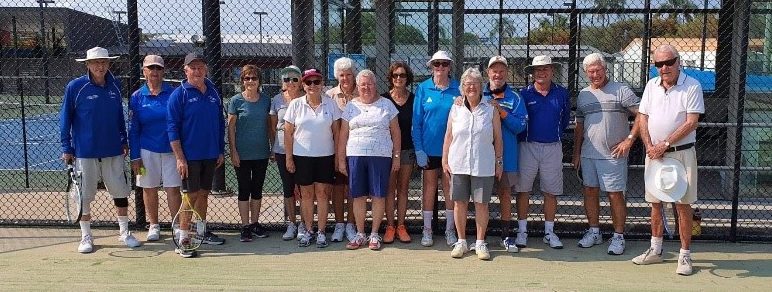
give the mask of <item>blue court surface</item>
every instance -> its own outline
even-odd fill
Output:
[[[61,153],[59,143],[59,136],[58,129],[59,115],[58,112],[28,117],[24,126],[20,118],[8,119],[4,119],[0,120],[0,170],[4,171],[13,170],[25,170],[25,162],[31,171],[43,171],[62,170],[64,166],[60,159]],[[25,160],[23,128],[26,126],[27,156]]]

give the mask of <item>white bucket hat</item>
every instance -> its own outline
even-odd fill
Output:
[[[664,158],[656,160],[650,160],[645,170],[645,187],[647,192],[663,202],[677,202],[686,194],[688,186],[685,169],[681,162],[672,158]]]
[[[532,64],[525,67],[525,69],[524,69],[526,73],[532,73],[532,72],[535,67],[542,66],[553,65],[551,66],[556,67],[560,65],[559,63],[553,63],[550,56],[546,55],[540,55],[535,57],[532,61]]]
[[[98,59],[115,59],[119,57],[117,56],[109,56],[107,49],[100,47],[93,47],[95,48],[89,49],[86,53],[86,58],[82,59],[75,59],[76,61],[81,62]]]
[[[427,67],[431,67],[432,62],[436,61],[437,60],[445,60],[451,62],[453,61],[450,57],[447,51],[440,50],[433,54],[433,55],[431,59],[426,63]]]

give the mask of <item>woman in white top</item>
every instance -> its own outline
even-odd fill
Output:
[[[451,253],[452,258],[460,258],[469,249],[465,237],[467,211],[470,196],[475,205],[476,232],[477,238],[475,248],[478,258],[484,260],[491,259],[485,240],[489,214],[488,207],[493,189],[494,177],[499,178],[503,170],[502,152],[503,144],[501,136],[501,123],[496,110],[489,102],[482,100],[482,89],[483,79],[481,73],[475,67],[465,70],[461,78],[461,89],[462,95],[452,107],[450,111],[443,147],[442,165],[444,170],[451,178],[451,196],[455,206],[454,210],[455,224],[459,238]]]
[[[301,72],[299,68],[293,65],[283,68],[280,72],[280,77],[282,80],[282,92],[273,97],[269,114],[270,118],[270,124],[275,126],[275,131],[272,131],[274,143],[272,148],[281,180],[283,189],[285,217],[288,223],[286,232],[282,236],[283,240],[290,240],[305,232],[305,227],[302,222],[296,222],[295,202],[300,199],[299,190],[295,183],[293,175],[287,171],[286,164],[284,141],[284,117],[289,103],[304,94],[300,82]]]
[[[354,202],[353,207],[356,224],[357,232],[347,245],[347,249],[357,249],[365,243],[365,218],[367,210],[366,203],[369,196],[372,200],[372,226],[369,238],[369,249],[374,250],[379,250],[382,244],[382,240],[378,232],[385,213],[385,199],[388,193],[390,176],[394,172],[398,171],[400,166],[399,156],[401,141],[401,135],[397,118],[398,112],[392,102],[377,95],[374,72],[367,70],[363,70],[358,74],[356,79],[359,96],[347,104],[342,116],[337,155],[337,165],[340,172],[348,176],[349,193]]]
[[[334,154],[341,114],[340,110],[330,98],[322,93],[323,77],[317,69],[309,69],[303,72],[302,80],[306,95],[291,101],[284,117],[285,123],[284,134],[287,171],[294,174],[295,183],[300,186],[301,194],[301,210],[306,229],[305,233],[300,235],[299,246],[304,247],[310,245],[312,228],[314,217],[314,197],[318,202],[318,234],[316,240],[317,248],[323,248],[328,246],[325,230],[328,212],[328,200],[332,187],[335,164]]]

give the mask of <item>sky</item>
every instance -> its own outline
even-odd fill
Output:
[[[257,34],[260,26],[257,15],[252,14],[256,11],[263,11],[269,13],[262,17],[262,29],[264,35],[291,35],[290,16],[290,0],[222,0],[226,3],[221,5],[221,22],[223,34]],[[138,5],[139,13],[139,24],[143,31],[149,33],[184,34],[202,34],[201,11],[201,0],[176,0],[154,1],[140,0]],[[67,7],[108,18],[114,17],[110,12],[114,10],[126,10],[126,0],[103,0],[93,1],[71,0],[56,0],[52,6]],[[498,15],[466,15],[466,30],[484,38],[493,27],[493,24]],[[504,8],[557,8],[562,6],[563,1],[546,1],[504,0]],[[418,27],[420,31],[428,31],[425,13],[416,13],[406,17],[399,17],[399,21]],[[466,2],[466,8],[498,8],[499,0],[475,0]],[[11,6],[37,6],[36,0],[0,0],[0,7]],[[439,23],[450,31],[451,19],[450,15],[441,15]],[[330,7],[331,25],[339,25],[337,8]],[[525,28],[527,22],[525,16],[513,16],[516,26]],[[627,0],[627,7],[642,8],[645,0]],[[404,7],[413,9],[426,8],[426,3],[404,3]],[[577,0],[577,7],[592,7],[594,0]],[[652,7],[658,7],[667,0],[652,0]],[[709,7],[715,8],[721,0],[709,0]],[[365,8],[371,7],[372,0],[362,0]],[[548,17],[542,14],[532,17],[532,25],[538,17]],[[441,3],[441,8],[451,8],[450,3]],[[701,8],[703,0],[692,0]],[[125,14],[121,20],[126,23]],[[319,9],[317,0],[317,14]],[[317,20],[316,27],[320,26]]]

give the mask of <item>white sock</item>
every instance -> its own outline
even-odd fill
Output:
[[[682,249],[680,249],[679,254],[681,256],[690,256],[690,250]]]
[[[599,234],[599,227],[590,227],[590,232],[594,234]]]
[[[475,246],[479,246],[485,243],[485,241],[483,240],[476,240],[475,245]]]
[[[546,234],[552,234],[554,233],[553,228],[554,230],[554,221],[545,221],[544,229]]]
[[[423,211],[423,219],[424,225],[423,225],[425,229],[431,229],[432,220],[433,216],[433,211]]]
[[[454,219],[454,210],[447,210],[446,208],[446,231],[451,231],[455,230]]]
[[[91,222],[89,221],[79,221],[82,237],[84,237],[87,235],[91,235]]]
[[[651,237],[651,248],[655,253],[656,254],[660,254],[662,251],[663,237]]]
[[[527,219],[522,219],[518,220],[518,233],[526,233],[527,231]]]
[[[159,224],[150,224],[149,229],[158,228],[160,228]]]
[[[127,233],[128,231],[128,225],[129,221],[128,216],[118,216],[118,220],[120,233],[122,235]]]

